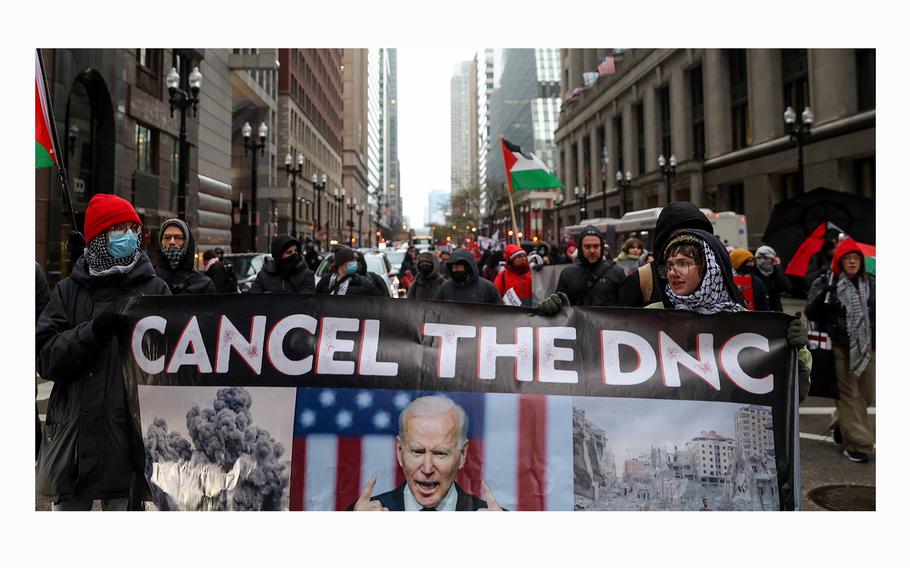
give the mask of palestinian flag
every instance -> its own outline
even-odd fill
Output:
[[[523,190],[541,190],[565,187],[563,183],[554,175],[540,159],[529,152],[523,152],[520,147],[500,137],[503,153],[506,174],[511,192]]]
[[[52,139],[48,108],[48,98],[45,89],[46,84],[38,53],[36,49],[36,74],[35,78],[36,96],[36,168],[50,167],[57,164],[57,156]]]

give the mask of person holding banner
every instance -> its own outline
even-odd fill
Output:
[[[142,295],[171,295],[168,285],[156,276],[153,266],[141,248],[142,227],[139,216],[128,201],[112,194],[95,194],[88,205],[85,217],[85,236],[88,242],[85,252],[74,265],[73,273],[57,285],[36,326],[37,370],[41,376],[54,382],[47,411],[46,432],[39,453],[36,469],[36,492],[53,501],[53,510],[91,510],[94,499],[101,499],[101,510],[126,510],[135,476],[143,475],[144,453],[141,439],[133,427],[134,420],[128,410],[117,334],[129,324],[120,312],[130,299]]]
[[[519,245],[511,244],[505,248],[506,268],[497,274],[493,282],[502,298],[517,296],[521,307],[530,308],[532,303],[532,278],[527,254]],[[510,289],[514,294],[509,294]]]
[[[464,467],[468,453],[468,418],[463,408],[450,399],[438,396],[425,396],[412,400],[399,415],[399,433],[396,439],[396,454],[406,481],[391,491],[371,497],[376,478],[371,478],[355,503],[347,510],[360,511],[453,511],[502,510],[489,487],[483,483],[485,501],[467,492],[454,481],[458,472]]]
[[[609,258],[605,258],[605,249],[603,236],[594,226],[589,225],[581,231],[579,238],[581,254],[575,264],[563,270],[559,277],[556,290],[565,294],[572,306],[580,307],[589,306],[614,306],[618,304],[618,292],[625,279],[625,272]]]
[[[195,241],[188,225],[180,219],[174,218],[166,220],[161,226],[160,236],[159,260],[156,266],[156,275],[167,283],[173,294],[209,294],[218,292],[210,277],[195,271],[194,264],[196,249]]]
[[[425,300],[429,300],[433,299],[444,281],[440,273],[441,269],[440,264],[439,257],[431,251],[421,251],[417,257],[417,276],[415,280],[408,289],[407,294],[407,298],[412,299]]]
[[[734,282],[731,260],[719,239],[711,233],[696,229],[687,229],[672,236],[666,245],[659,261],[655,261],[657,276],[666,283],[663,293],[665,300],[650,304],[645,308],[660,308],[682,310],[703,314],[746,311],[745,302],[741,292]],[[808,333],[805,325],[798,317],[789,321],[787,332],[787,342],[798,350],[799,399],[801,403],[808,395],[811,369],[811,355],[806,347],[808,343]]]
[[[440,288],[437,293],[435,299],[445,301],[466,302],[486,304],[503,304],[502,298],[494,285],[489,281],[480,277],[477,265],[472,254],[464,249],[457,249],[452,253],[446,268],[449,278]]]
[[[331,275],[323,277],[316,287],[316,293],[343,296],[367,296],[390,297],[388,289],[380,276],[367,271],[366,262],[361,253],[345,246],[340,246],[334,253]]]
[[[875,404],[875,278],[866,273],[863,253],[853,239],[847,237],[834,250],[830,276],[826,273],[817,276],[809,291],[806,310],[807,316],[820,324],[821,329],[832,336],[836,376],[839,396],[836,400],[835,428],[839,429],[843,442],[843,454],[853,462],[866,463],[874,450],[874,433],[870,423],[867,409]]]
[[[265,261],[250,289],[250,293],[312,293],[316,291],[314,273],[310,270],[301,254],[301,242],[297,239],[288,235],[279,235],[272,241],[271,248],[272,258]]]

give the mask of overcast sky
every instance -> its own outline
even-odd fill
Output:
[[[403,212],[414,226],[422,226],[429,191],[437,190],[450,191],[450,82],[455,64],[472,59],[477,48],[398,48],[398,149],[403,207]]]

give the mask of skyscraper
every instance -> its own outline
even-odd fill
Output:
[[[487,159],[491,149],[490,126],[490,94],[494,87],[494,54],[492,49],[486,48],[477,52],[474,60],[477,78],[477,144],[478,184],[481,190],[486,190],[487,182]]]
[[[450,85],[451,125],[451,190],[453,194],[477,186],[477,149],[476,122],[477,118],[476,81],[476,66],[473,60],[456,64]]]

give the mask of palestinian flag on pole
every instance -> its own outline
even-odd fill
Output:
[[[57,154],[52,139],[48,108],[48,98],[45,88],[45,81],[36,49],[36,74],[35,78],[36,96],[36,168],[50,167],[57,164]]]
[[[547,167],[540,159],[529,152],[523,152],[520,147],[500,137],[503,153],[506,174],[511,192],[523,190],[539,190],[561,188],[565,186]]]

